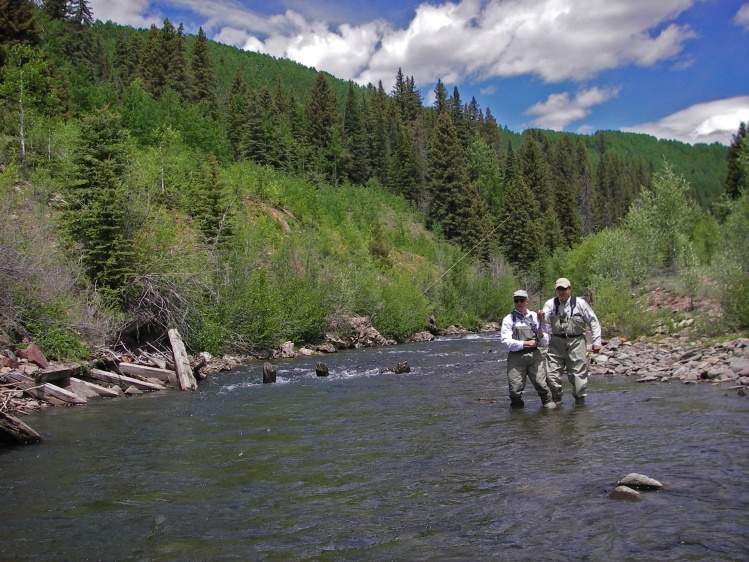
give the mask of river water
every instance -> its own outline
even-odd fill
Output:
[[[297,359],[277,363],[278,383],[263,385],[260,363],[211,377],[194,392],[167,392],[72,408],[57,408],[24,419],[47,439],[40,445],[0,450],[0,560],[208,561],[219,560],[748,560],[749,554],[749,400],[708,385],[639,385],[631,379],[595,377],[591,382],[587,406],[574,407],[567,385],[564,406],[552,411],[543,410],[529,383],[524,410],[509,410],[504,354],[497,333]],[[667,487],[635,503],[608,500],[614,482],[633,471],[662,481]],[[405,360],[413,367],[408,375],[381,372]],[[315,363],[322,360],[329,366],[330,377],[315,377]]]

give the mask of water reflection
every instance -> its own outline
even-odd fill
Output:
[[[706,386],[636,385],[629,379],[593,379],[587,406],[546,411],[529,399],[523,411],[510,411],[503,358],[496,338],[489,336],[338,354],[325,358],[332,375],[319,379],[314,373],[315,358],[278,363],[278,384],[263,385],[260,365],[217,376],[192,393],[174,393],[47,413],[31,421],[48,438],[44,445],[1,452],[0,559],[63,560],[247,560],[441,560],[445,559],[546,560],[692,560],[743,559],[749,550],[746,440],[749,429],[746,401]],[[605,499],[615,480],[636,470],[668,483],[668,489],[633,505]],[[380,372],[406,359],[413,369],[407,376]]]

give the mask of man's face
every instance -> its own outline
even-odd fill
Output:
[[[571,288],[557,287],[556,288],[556,292],[557,296],[561,302],[566,303],[569,298],[571,292]]]

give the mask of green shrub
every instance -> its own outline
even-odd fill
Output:
[[[31,340],[38,346],[48,359],[60,361],[82,361],[90,358],[90,352],[86,346],[86,344],[70,325],[70,321],[66,313],[66,306],[60,301],[47,305],[39,304],[28,309],[24,315],[26,319],[25,326]]]
[[[604,338],[619,337],[633,339],[652,332],[656,319],[655,315],[651,312],[643,310],[642,306],[631,293],[629,283],[622,280],[615,281],[598,277],[594,279],[593,292],[595,299],[592,304],[601,324]]]
[[[417,288],[407,277],[399,275],[384,284],[382,288],[382,305],[372,314],[372,325],[382,334],[402,342],[409,336],[424,329],[429,315],[428,301]]]

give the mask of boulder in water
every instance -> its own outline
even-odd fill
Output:
[[[609,493],[607,497],[610,499],[624,501],[639,501],[643,499],[643,495],[639,492],[627,486],[617,486],[614,490]]]
[[[627,486],[635,489],[652,490],[663,489],[663,484],[656,480],[644,475],[636,473],[630,473],[621,480],[617,482],[617,485],[622,486]]]

